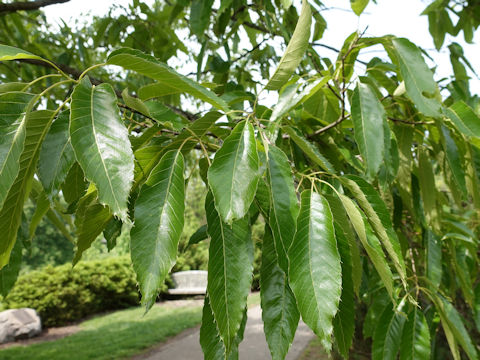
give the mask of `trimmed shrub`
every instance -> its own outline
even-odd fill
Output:
[[[13,308],[30,307],[35,309],[40,315],[43,325],[48,327],[63,325],[83,318],[89,315],[109,310],[113,310],[138,305],[139,299],[135,275],[128,257],[118,257],[92,261],[84,261],[77,264],[73,270],[71,264],[62,265],[56,267],[48,266],[41,270],[33,271],[21,276],[7,297],[3,301],[4,308]]]

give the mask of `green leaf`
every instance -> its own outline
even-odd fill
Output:
[[[386,116],[384,108],[368,84],[358,83],[353,93],[352,102],[351,113],[354,126],[355,138],[361,154],[366,164],[366,172],[369,178],[375,177],[384,159],[384,124],[386,121]]]
[[[225,140],[222,146],[216,153],[213,162],[208,171],[208,182],[213,194],[215,201],[215,206],[223,221],[230,225],[233,221],[244,217],[248,210],[254,198],[259,178],[258,169],[259,167],[257,150],[253,126],[247,120],[239,123]]]
[[[70,204],[78,200],[84,195],[87,188],[88,184],[85,179],[83,171],[80,166],[76,161],[68,172],[63,185],[62,186],[62,191],[65,201]]]
[[[217,328],[211,307],[209,297],[205,296],[202,318],[202,324],[200,330],[200,342],[204,355],[204,360],[238,360],[238,346],[243,339],[243,337],[247,319],[247,308],[244,309],[244,312],[241,325],[235,338],[235,344],[229,356],[225,357],[225,348],[222,340],[218,332],[218,328]]]
[[[167,83],[162,82],[160,83],[154,83],[145,85],[138,89],[138,95],[141,100],[144,101],[155,98],[182,93],[183,91],[176,87]]]
[[[278,148],[274,146],[269,146],[268,151],[268,161],[267,165],[271,199],[269,219],[269,224],[272,230],[280,268],[286,273],[288,273],[288,261],[287,252],[294,238],[296,226],[296,219],[298,215],[299,208],[293,180],[292,171],[286,155]]]
[[[142,303],[148,311],[155,302],[165,278],[175,263],[177,254],[178,243],[184,225],[185,197],[184,170],[184,160],[181,151],[169,151],[162,158],[158,164],[152,171],[146,182],[141,188],[135,204],[135,224],[131,231],[131,253],[132,261],[142,295]]]
[[[438,214],[436,202],[436,191],[435,179],[431,162],[426,149],[419,147],[418,152],[418,175],[421,195],[423,202],[423,207],[428,223],[435,228],[439,228],[436,226],[438,219]]]
[[[352,9],[357,16],[360,16],[368,4],[369,2],[369,0],[350,0],[350,4]]]
[[[18,234],[19,241],[16,242],[12,250],[9,263],[3,267],[0,271],[0,295],[5,298],[13,287],[16,281],[21,268],[22,258],[22,253],[23,249],[22,242],[21,240],[20,242],[21,234]],[[23,230],[19,227],[19,233]]]
[[[451,333],[456,341],[460,344],[470,360],[478,359],[478,353],[464,324],[461,316],[453,306],[453,305],[440,295],[429,293],[430,298],[431,298],[440,317],[445,332]],[[453,343],[450,339],[449,344],[453,354],[459,351],[452,347]]]
[[[214,0],[193,0],[191,5],[190,12],[190,16],[189,21],[192,32],[199,38],[203,38],[205,33],[208,28],[210,21],[210,16]]]
[[[131,109],[136,111],[148,117],[152,117],[149,110],[145,103],[139,99],[130,95],[128,91],[128,88],[127,88],[123,90],[121,94],[125,104],[127,106]]]
[[[297,308],[295,297],[288,283],[287,275],[278,265],[273,236],[270,227],[266,223],[262,249],[262,263],[260,271],[260,293],[265,335],[270,351],[273,360],[282,360],[284,359],[293,341],[298,324],[300,315]]]
[[[190,238],[187,246],[190,246],[199,243],[199,242],[208,238],[207,226],[208,225],[204,224],[195,231],[195,232]]]
[[[76,250],[72,265],[76,265],[81,258],[84,251],[87,250],[102,232],[112,217],[109,208],[99,203],[97,197],[97,191],[93,190],[82,197],[79,201],[75,216],[76,240]]]
[[[222,341],[220,337],[210,304],[209,296],[206,296],[204,300],[204,305],[202,315],[202,321],[200,331],[200,342],[204,355],[204,360],[224,360],[225,349]]]
[[[153,168],[166,151],[179,149],[182,145],[181,152],[185,155],[195,147],[198,143],[198,138],[200,138],[207,133],[208,129],[223,115],[215,111],[206,113],[203,117],[196,120],[186,129],[179,134],[172,142],[165,146],[154,145],[142,148],[135,152],[135,158],[139,165],[140,171],[135,174],[135,182],[139,182],[143,179],[146,178]],[[191,135],[195,134],[195,138]]]
[[[28,240],[31,242],[35,234],[36,229],[44,215],[50,210],[50,202],[45,192],[39,182],[35,178],[32,185],[32,186],[36,187],[37,197],[36,195],[35,204],[36,208],[34,213],[30,221],[29,230],[29,235]]]
[[[127,202],[133,178],[134,161],[127,130],[120,118],[115,92],[110,84],[102,84],[98,86],[92,86],[87,76],[76,86],[72,94],[70,131],[71,141],[77,161],[81,166],[87,179],[94,183],[98,190],[99,202],[109,206],[113,214],[125,221],[128,219],[127,210]]]
[[[387,262],[379,241],[375,236],[367,236],[367,230],[365,222],[360,211],[355,203],[351,199],[340,193],[340,198],[355,231],[374,266],[391,298],[394,299],[395,297],[393,286],[393,276]]]
[[[103,235],[107,243],[107,250],[110,251],[116,246],[116,242],[117,238],[121,235],[122,231],[122,226],[123,224],[121,220],[112,217],[108,223],[103,231]]]
[[[400,73],[404,80],[407,93],[418,109],[418,110],[426,115],[435,117],[439,116],[440,104],[437,98],[439,91],[436,83],[433,78],[433,74],[424,61],[420,50],[412,43],[408,40],[403,38],[396,38],[391,41],[396,54],[400,69]]]
[[[333,167],[330,163],[319,151],[316,146],[311,143],[304,138],[299,132],[299,131],[289,126],[285,126],[283,129],[290,137],[300,148],[312,161],[318,165],[324,170],[333,174],[335,171]]]
[[[344,358],[348,358],[353,339],[355,324],[354,280],[356,282],[355,286],[358,295],[361,280],[362,270],[358,247],[344,208],[340,199],[334,195],[324,195],[328,202],[334,219],[335,235],[341,260],[342,274],[342,291],[338,311],[333,321],[334,336],[339,350]],[[351,254],[355,252],[355,258]]]
[[[265,88],[268,90],[278,90],[287,82],[300,63],[308,46],[312,17],[312,12],[307,0],[303,0],[301,13],[293,34],[283,56],[282,57],[273,75],[270,79]]]
[[[412,311],[408,317],[408,321],[405,323],[402,338],[400,352],[400,360],[430,360],[430,335],[429,328],[423,313],[414,306]]]
[[[445,110],[446,114],[455,125],[461,132],[467,136],[480,138],[480,117],[476,114],[472,108],[462,101],[460,101],[455,103],[450,107]]]
[[[462,165],[463,161],[456,143],[452,137],[451,132],[446,126],[442,125],[441,129],[444,141],[444,149],[446,157],[447,162],[452,173],[454,182],[465,197],[467,196],[467,190],[465,177],[465,173]]]
[[[228,105],[214,93],[188,78],[178,73],[167,65],[159,61],[155,58],[144,53],[138,50],[127,48],[121,48],[111,53],[108,57],[107,63],[120,66],[127,70],[131,70],[156,80],[171,89],[175,89],[182,93],[187,93],[209,103],[215,107],[224,111],[229,111]]]
[[[60,187],[67,177],[68,172],[75,162],[75,156],[70,142],[69,125],[70,111],[63,111],[57,118],[52,125],[44,141],[40,152],[40,156],[38,166],[38,176],[47,194],[51,198],[58,193]]]
[[[400,348],[403,330],[406,319],[405,315],[393,310],[391,305],[388,305],[382,314],[380,318],[373,337],[372,352],[372,360],[393,360],[397,359],[397,355]]]
[[[207,289],[210,299],[212,311],[221,337],[225,346],[227,356],[235,349],[235,338],[241,326],[244,310],[247,304],[247,297],[250,290],[253,268],[253,244],[251,240],[251,232],[248,218],[244,218],[233,222],[230,226],[223,222],[217,212],[214,203],[213,196],[210,191],[207,195],[205,205],[209,235],[211,239],[209,251],[208,276],[208,282]]]
[[[17,231],[21,223],[22,212],[24,203],[29,194],[35,171],[42,142],[45,137],[53,118],[53,111],[42,110],[28,113],[25,118],[26,126],[26,136],[22,154],[19,159],[20,167],[16,178],[10,189],[4,202],[4,206],[0,211],[0,232],[2,235],[0,242],[0,269],[8,263],[11,251],[15,243],[17,236]]]
[[[44,59],[27,51],[14,47],[6,45],[0,44],[0,62],[5,61],[14,60],[31,59],[45,61]]]
[[[442,277],[442,246],[440,241],[436,235],[431,231],[427,230],[424,237],[425,238],[426,252],[426,273],[427,277],[434,288],[438,288],[440,285]]]
[[[342,178],[342,183],[350,190],[353,195],[366,216],[373,229],[393,262],[395,267],[401,278],[403,283],[406,284],[406,274],[405,265],[399,241],[395,231],[390,217],[390,213],[385,204],[373,186],[360,177],[351,175]]]
[[[7,92],[0,95],[0,112],[1,116],[0,123],[0,208],[2,207],[10,188],[14,182],[20,168],[19,160],[24,146],[25,138],[25,124],[24,113],[28,104],[32,99],[34,95],[32,94],[20,92]]]
[[[307,190],[301,193],[301,204],[297,222],[297,231],[293,242],[288,252],[290,263],[289,274],[290,284],[297,300],[298,307],[304,321],[320,339],[322,344],[328,352],[331,348],[331,337],[333,329],[332,321],[338,309],[342,283],[340,257],[337,248],[332,215],[327,200],[317,193]]]
[[[289,85],[282,91],[280,95],[277,103],[274,107],[272,113],[270,117],[270,121],[273,122],[279,119],[291,110],[297,106],[305,102],[323,87],[324,87],[330,78],[329,76],[325,76],[318,80],[310,83],[304,87],[302,91],[297,95],[297,91],[301,85],[296,83]]]

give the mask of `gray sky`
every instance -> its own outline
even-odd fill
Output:
[[[378,0],[376,5],[371,1],[361,16],[359,18],[349,10],[349,0],[324,0],[323,2],[329,9],[323,12],[323,16],[327,19],[328,27],[321,42],[337,48],[341,47],[345,38],[353,32],[358,30],[363,31],[368,26],[365,36],[381,36],[389,34],[407,38],[419,46],[426,49],[435,60],[435,64],[427,59],[429,66],[437,66],[435,76],[437,80],[451,75],[452,71],[449,59],[449,50],[445,47],[454,40],[463,46],[465,54],[478,74],[480,75],[480,64],[476,56],[480,55],[480,31],[475,32],[474,44],[466,44],[461,33],[455,40],[448,35],[443,47],[439,52],[434,49],[433,41],[428,31],[428,21],[426,16],[419,15],[427,5],[420,0],[404,0],[400,1],[388,0]],[[125,5],[129,4],[131,0],[106,1],[96,0],[73,0],[67,3],[48,6],[43,9],[51,22],[58,22],[60,18],[73,25],[79,14],[104,15],[112,4]],[[373,55],[385,57],[384,51],[379,47],[367,49],[360,53],[360,58],[367,58]],[[480,80],[470,73],[472,77],[471,86],[472,93],[480,93]],[[195,66],[191,63],[184,66],[177,67],[182,74],[195,70]],[[325,49],[321,49],[321,55],[332,58],[336,55]],[[299,0],[294,0],[294,5],[299,6]],[[146,0],[147,5],[153,0]],[[244,48],[250,48],[247,43]],[[186,38],[189,34],[184,34]]]

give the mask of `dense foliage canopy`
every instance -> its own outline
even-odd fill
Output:
[[[319,43],[329,19],[321,1],[174,0],[149,4],[136,0],[127,8],[113,7],[109,14],[75,26],[50,27],[40,7],[69,0],[39,0],[0,3],[0,145],[0,284],[3,295],[12,286],[21,260],[22,244],[28,245],[40,220],[46,215],[68,238],[74,230],[74,265],[102,232],[110,249],[123,228],[131,234],[130,252],[144,307],[150,309],[176,259],[179,240],[184,226],[185,194],[189,181],[199,173],[209,190],[205,202],[206,224],[195,233],[192,243],[209,237],[208,296],[205,301],[200,340],[206,359],[236,359],[246,320],[246,301],[252,279],[254,248],[251,238],[252,225],[265,221],[261,255],[260,284],[265,334],[273,359],[284,359],[301,318],[318,336],[325,349],[345,358],[408,359],[479,358],[480,337],[479,226],[480,212],[480,100],[469,89],[469,62],[458,42],[448,44],[453,75],[436,82],[424,56],[433,56],[407,39],[391,36],[369,37],[359,30],[335,48]],[[431,0],[424,11],[436,48],[443,50],[446,34],[471,42],[480,22],[480,3],[475,0],[461,1]],[[385,56],[359,60],[357,56],[370,47],[383,47]],[[360,17],[369,0],[350,0],[352,10]],[[35,202],[36,211],[28,220],[23,214],[26,200]],[[175,66],[194,63],[197,71],[182,75]],[[330,60],[323,52],[327,48],[338,53]]]

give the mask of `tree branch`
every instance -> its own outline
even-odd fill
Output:
[[[36,1],[24,2],[2,3],[0,5],[0,15],[14,12],[23,10],[28,11],[38,10],[39,9],[46,6],[63,3],[70,1],[71,0],[34,0]]]
[[[174,112],[184,117],[190,121],[197,120],[198,116],[169,104],[163,104]],[[54,64],[59,68],[68,75],[72,75],[74,78],[78,78],[83,72],[79,70],[66,65],[60,64]],[[43,67],[54,69],[54,68],[51,64],[41,61],[33,59],[22,59],[17,61]],[[104,82],[99,79],[90,77],[91,83],[94,85],[98,85]],[[121,98],[122,96],[120,90],[115,89],[115,94],[116,92],[117,97]]]

